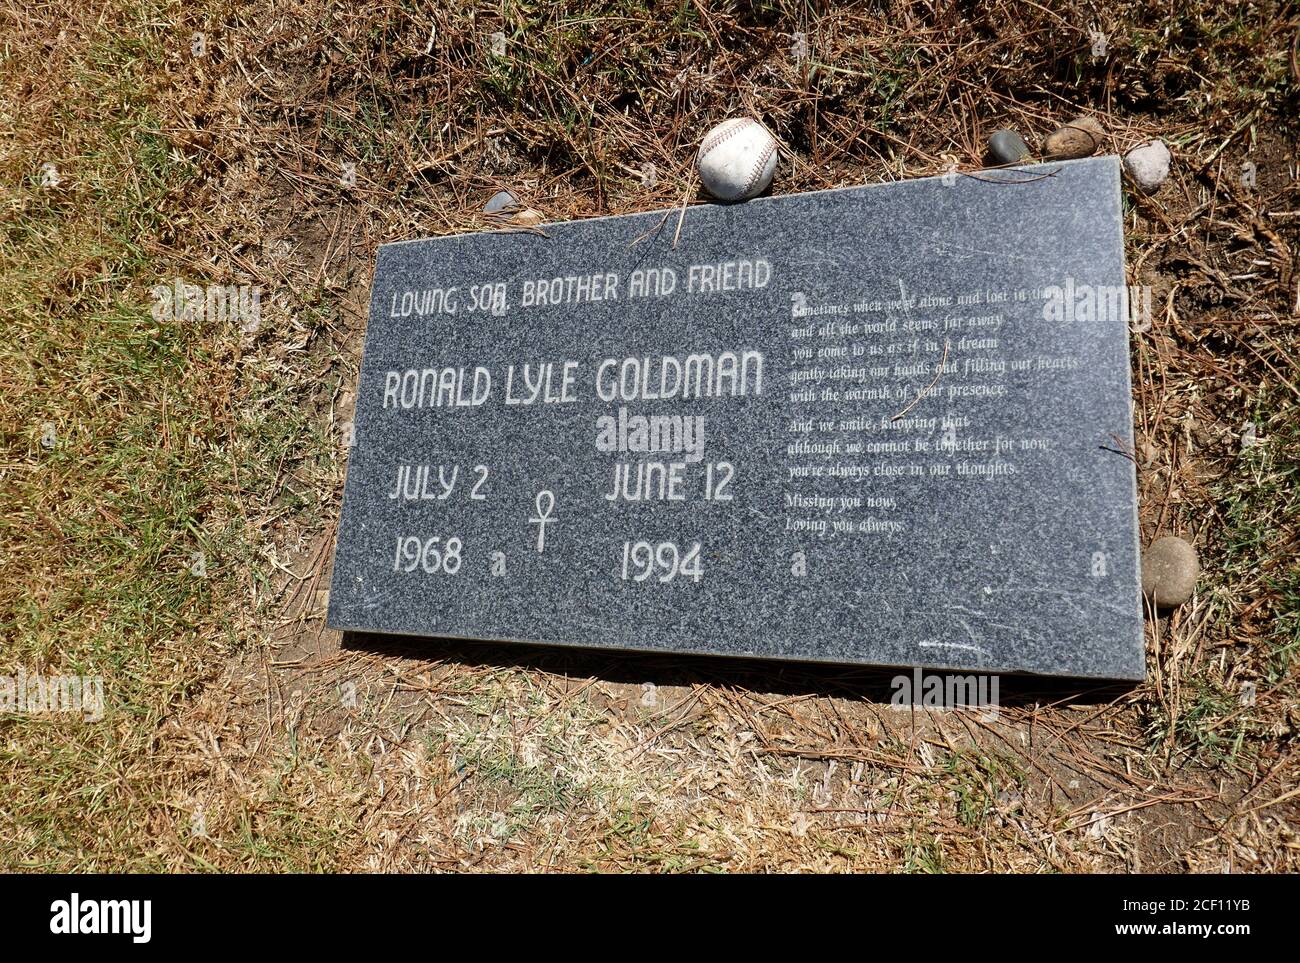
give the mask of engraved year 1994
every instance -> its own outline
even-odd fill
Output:
[[[701,553],[701,543],[697,541],[684,551],[673,540],[655,543],[640,540],[623,542],[620,576],[623,581],[644,582],[654,577],[657,582],[666,583],[681,578],[700,583],[704,574]]]

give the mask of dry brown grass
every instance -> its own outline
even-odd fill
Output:
[[[326,5],[309,2],[11,9],[5,15],[6,259],[26,286],[3,397],[7,518],[0,612],[5,664],[99,668],[121,702],[105,729],[19,718],[0,721],[4,864],[35,867],[604,870],[1295,871],[1297,856],[1296,653],[1300,640],[1300,391],[1297,387],[1297,12],[1276,3],[1090,4],[644,4],[514,5],[453,12],[445,6]],[[760,116],[787,149],[774,190],[785,193],[979,167],[986,133],[1012,123],[1033,141],[1082,111],[1104,121],[1114,150],[1160,135],[1175,149],[1175,173],[1156,198],[1129,197],[1127,231],[1132,281],[1154,285],[1159,317],[1133,348],[1143,537],[1178,532],[1198,544],[1206,572],[1194,602],[1149,624],[1149,680],[1130,693],[1005,684],[1000,717],[890,710],[885,677],[853,671],[361,638],[344,642],[321,624],[373,255],[379,242],[479,229],[486,197],[507,185],[552,219],[672,207],[688,192],[693,142],[712,123],[741,110]],[[128,466],[111,484],[166,493],[168,511],[126,515],[125,529],[159,520],[152,570],[175,568],[200,532],[216,563],[200,592],[182,579],[145,594],[149,567],[124,569],[114,519],[50,526],[52,490],[93,505],[94,485],[41,459],[34,426],[86,382],[41,368],[39,331],[54,328],[64,359],[111,349],[77,323],[78,311],[147,310],[149,284],[174,276],[264,286],[261,331],[192,330],[177,351],[190,367],[120,368],[98,394],[166,432],[106,443],[102,410],[68,408],[82,462]],[[117,145],[166,141],[158,199],[139,217],[140,154]],[[41,195],[32,172],[50,156],[70,171],[64,195]],[[157,438],[207,455],[155,464]],[[1095,22],[1109,37],[1108,57],[1094,64],[1086,29]],[[180,474],[204,491],[177,508]],[[1259,166],[1254,191],[1236,176],[1243,159]],[[793,33],[806,33],[811,59],[792,57]],[[107,75],[130,78],[121,96],[103,94]],[[192,32],[207,33],[207,53],[190,56]],[[1241,449],[1245,421],[1267,442]],[[488,50],[493,31],[507,35],[504,57]],[[135,206],[110,216],[114,189]],[[355,188],[339,184],[347,163],[357,164]]]

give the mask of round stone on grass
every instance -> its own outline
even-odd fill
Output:
[[[1157,607],[1175,607],[1184,603],[1191,597],[1199,574],[1199,563],[1196,551],[1189,543],[1178,537],[1165,536],[1152,543],[1143,554],[1141,562],[1142,591]]]
[[[1075,159],[1091,156],[1102,146],[1105,136],[1105,131],[1100,122],[1090,116],[1080,116],[1059,128],[1048,137],[1044,144],[1045,154],[1052,159]]]
[[[1014,164],[1023,162],[1030,158],[1029,148],[1019,133],[1012,129],[1000,129],[992,134],[989,138],[988,145],[989,154],[998,164]]]

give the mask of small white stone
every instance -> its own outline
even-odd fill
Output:
[[[1164,142],[1158,139],[1135,146],[1124,155],[1124,166],[1130,177],[1141,190],[1148,194],[1156,192],[1168,176],[1171,162],[1171,155]]]
[[[508,216],[519,210],[521,205],[516,195],[507,190],[500,190],[491,197],[483,209],[486,214],[502,216]]]
[[[741,201],[757,196],[770,185],[777,163],[777,144],[765,127],[753,118],[741,117],[727,120],[711,129],[701,141],[696,163],[704,187],[715,198],[725,201]]]

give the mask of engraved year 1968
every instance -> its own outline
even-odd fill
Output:
[[[393,568],[394,572],[413,572],[418,569],[428,574],[442,573],[453,576],[461,569],[463,541],[457,536],[447,537],[444,542],[441,536],[398,536],[396,540]]]

